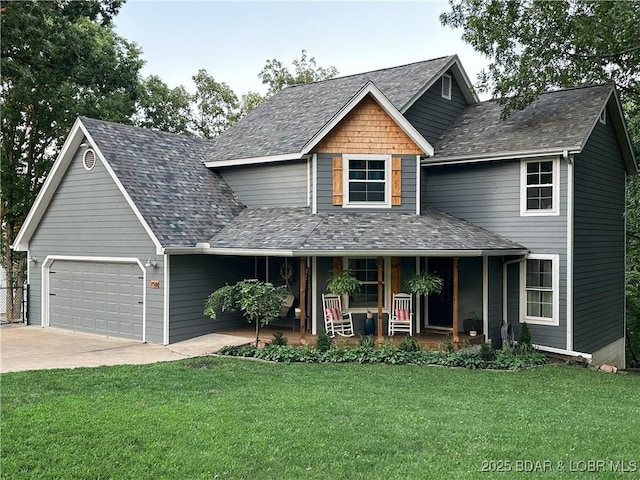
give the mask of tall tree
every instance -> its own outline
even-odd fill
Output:
[[[192,135],[190,130],[192,119],[191,105],[192,97],[182,85],[170,89],[156,74],[140,81],[140,93],[136,113],[134,117],[134,123],[138,126],[174,133],[179,133],[187,135]]]
[[[122,5],[123,0],[92,0],[80,2],[58,1],[0,2],[1,39],[0,64],[0,104],[2,108],[0,167],[2,187],[0,195],[3,236],[2,249],[9,282],[13,285],[22,285],[24,256],[15,254],[9,249],[50,168],[56,153],[77,115],[87,115],[114,121],[128,122],[134,111],[138,88],[138,73],[143,63],[136,46],[115,35],[110,22]]]
[[[338,70],[334,66],[326,67],[319,67],[316,63],[315,57],[308,57],[306,50],[302,49],[300,58],[295,58],[292,63],[294,68],[292,73],[280,60],[274,59],[268,60],[258,76],[262,81],[262,83],[269,86],[267,94],[267,99],[285,87],[297,84],[304,84],[333,78],[338,74]]]
[[[196,92],[193,98],[194,103],[192,128],[197,136],[204,138],[214,138],[236,122],[239,116],[239,101],[232,89],[226,83],[217,81],[205,69],[201,69],[192,77],[196,87]]]
[[[504,116],[529,104],[542,92],[554,87],[571,87],[583,83],[614,81],[624,96],[640,97],[640,28],[640,1],[567,0],[561,1],[531,0],[450,0],[451,11],[441,14],[440,20],[444,25],[463,30],[462,38],[479,52],[492,59],[488,69],[481,73],[479,88],[492,93],[502,103]]]

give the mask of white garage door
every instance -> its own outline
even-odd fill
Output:
[[[143,277],[139,264],[129,263],[110,263],[55,260],[51,265],[49,271],[49,290],[50,326],[66,328],[87,332],[143,340]]]

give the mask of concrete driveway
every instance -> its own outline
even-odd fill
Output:
[[[157,344],[51,328],[44,328],[37,326],[13,325],[2,325],[0,329],[0,373],[29,370],[61,368],[89,367],[126,364],[144,364],[202,356],[214,353],[223,346],[248,344],[250,339],[222,334],[210,334],[166,346]]]

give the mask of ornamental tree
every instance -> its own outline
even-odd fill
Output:
[[[205,304],[204,314],[215,320],[219,311],[226,312],[243,311],[248,323],[255,322],[256,328],[256,347],[258,346],[260,327],[267,325],[272,321],[279,317],[282,305],[288,293],[286,286],[275,286],[268,282],[262,282],[256,279],[249,279],[240,281],[233,285],[226,285],[213,292],[208,298]]]

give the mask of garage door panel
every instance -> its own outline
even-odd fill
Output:
[[[143,277],[138,264],[70,261],[55,260],[50,268],[50,325],[96,333],[131,338],[142,339],[143,305]]]

